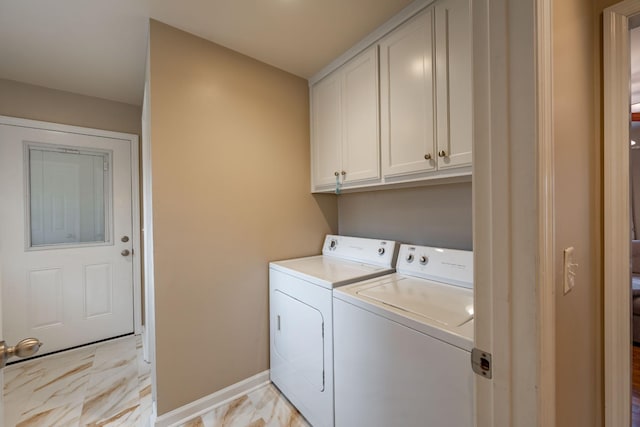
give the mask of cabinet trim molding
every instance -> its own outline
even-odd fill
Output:
[[[347,62],[376,43],[382,38],[409,19],[434,2],[434,0],[415,0],[360,41],[342,54],[307,80],[310,87]]]

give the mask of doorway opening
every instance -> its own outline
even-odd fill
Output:
[[[633,76],[632,34],[640,11],[640,0],[627,0],[605,10],[603,15],[604,109],[604,319],[605,379],[605,426],[612,427],[637,423],[635,407],[632,403],[632,389],[634,369],[633,357],[640,352],[631,344],[635,337],[632,322],[633,283],[631,274],[635,267],[630,268],[633,253],[631,241],[640,237],[636,230],[640,223],[634,219],[633,202],[634,173],[632,163],[636,152],[631,135],[634,131],[629,122],[630,104],[640,102],[640,95],[635,102],[631,85]]]
[[[631,275],[632,339],[632,360],[631,379],[632,389],[631,402],[632,406],[631,410],[632,426],[640,426],[640,15],[636,15],[629,18],[630,85],[630,100],[629,153],[629,178],[631,217],[630,225],[631,243]]]
[[[138,184],[138,142],[136,136],[5,117],[0,117],[0,192],[4,206],[0,211],[0,232],[1,236],[3,338],[11,345],[27,337],[39,338],[45,344],[39,354],[62,350],[129,333],[140,333],[141,327]]]

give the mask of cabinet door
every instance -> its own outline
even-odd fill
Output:
[[[374,46],[342,66],[342,83],[343,93],[342,97],[343,141],[343,181],[345,185],[365,181],[376,180],[380,178],[378,111],[378,73],[377,46]]]
[[[382,154],[382,172],[385,177],[389,177],[429,171],[435,169],[435,126],[433,49],[434,39],[434,9],[430,8],[396,30],[380,41],[381,138]]]
[[[341,104],[341,73],[337,70],[313,86],[311,92],[312,111],[311,116],[312,136],[312,190],[323,187],[327,188],[335,185],[336,181],[335,173],[342,171],[342,137]]]
[[[472,99],[471,28],[469,0],[445,0],[440,2],[435,6],[436,20],[436,58],[437,106],[437,130],[438,168],[442,169],[459,167],[472,165]]]

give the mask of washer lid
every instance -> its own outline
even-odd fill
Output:
[[[385,274],[394,272],[394,268],[344,260],[337,258],[320,255],[304,258],[273,262],[270,263],[271,268],[276,269],[327,288],[331,288],[379,276]]]
[[[378,281],[375,285],[358,290],[357,294],[436,322],[441,325],[451,327],[457,327],[473,319],[473,290],[421,279],[415,279],[398,275],[392,275],[389,279]]]

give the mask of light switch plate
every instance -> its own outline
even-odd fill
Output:
[[[577,269],[578,264],[574,263],[574,247],[569,247],[564,250],[564,265],[563,272],[564,292],[565,296],[575,285],[576,267]]]

